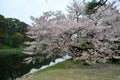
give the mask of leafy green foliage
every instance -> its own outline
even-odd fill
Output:
[[[88,15],[92,14],[97,12],[97,8],[98,10],[101,6],[105,5],[108,0],[103,0],[95,1],[97,0],[92,0],[90,3],[89,1],[86,7],[85,14]]]
[[[28,25],[23,22],[22,22],[17,19],[13,18],[7,18],[8,22],[8,34],[13,35],[11,34],[16,34],[14,33],[18,32],[25,35],[26,30],[27,32],[27,27]],[[12,32],[11,33],[11,31],[12,31]]]
[[[99,5],[99,2],[93,0],[93,1],[88,3],[86,7],[85,14],[87,14],[88,15],[96,12],[97,11],[93,9]]]
[[[12,37],[12,46],[15,47],[19,47],[20,44],[22,44],[24,37],[21,33],[15,33]]]
[[[2,15],[0,15],[0,44],[3,45],[7,45],[13,47],[19,47],[25,40],[26,42],[28,38],[27,37],[25,33],[27,32],[27,26],[29,26],[25,23],[20,21],[20,20],[13,18],[6,18]]]
[[[0,40],[1,40],[6,36],[7,32],[7,23],[4,17],[5,16],[0,15]]]

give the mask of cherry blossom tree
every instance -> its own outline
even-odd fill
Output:
[[[89,64],[92,64],[98,62],[107,62],[107,60],[117,59],[119,60],[120,59],[119,55],[120,39],[120,26],[119,28],[120,22],[120,14],[118,10],[113,6],[115,3],[115,2],[107,4],[108,5],[103,5],[99,8],[98,9],[96,13],[90,15],[90,17],[87,16],[89,15],[85,15],[85,4],[86,6],[85,0],[80,4],[78,4],[75,0],[71,6],[68,6],[68,14],[66,15],[59,11],[53,12],[51,11],[43,13],[43,15],[38,18],[31,17],[31,18],[34,22],[32,26],[30,28],[28,33],[27,31],[28,37],[33,38],[33,42],[25,42],[25,44],[30,45],[30,46],[26,48],[23,52],[27,54],[38,56],[38,55],[40,56],[36,58],[38,58],[40,62],[46,59],[53,58],[58,55],[61,56],[68,54],[71,54],[72,57],[76,59],[74,60],[81,60]],[[25,60],[28,60],[28,62],[33,61],[35,61],[36,57],[32,57]]]
[[[107,62],[107,60],[114,59],[120,59],[118,56],[120,55],[117,53],[120,53],[118,49],[117,51],[115,48],[117,48],[120,44],[119,39],[120,41],[120,26],[119,28],[120,20],[120,14],[118,10],[117,11],[116,7],[113,7],[113,5],[115,4],[115,0],[113,3],[110,3],[106,5],[100,7],[95,14],[90,15],[91,17],[92,18],[87,18],[87,20],[83,21],[83,24],[87,24],[90,26],[88,27],[84,27],[83,32],[82,30],[78,30],[83,33],[84,33],[85,36],[85,33],[89,35],[84,38],[83,37],[81,38],[75,39],[78,40],[76,44],[72,46],[72,52],[75,53],[75,56],[77,60],[83,60],[88,63],[91,64],[91,63],[102,62]],[[80,34],[79,32],[78,35]],[[114,46],[114,50],[113,49]],[[89,38],[86,38],[87,37]],[[89,47],[90,46],[92,47]]]

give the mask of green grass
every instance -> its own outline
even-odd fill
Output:
[[[0,45],[0,50],[9,50],[13,49],[11,50],[16,49],[21,49],[25,48],[25,46],[21,45],[17,48],[6,45]]]
[[[120,80],[120,65],[114,64],[98,64],[90,66],[83,66],[81,62],[75,62],[72,60],[68,60],[63,62],[62,62],[58,64],[45,69],[37,72],[33,74],[31,74],[25,77],[20,79],[21,80]]]
[[[21,51],[26,47],[22,45],[21,44],[19,48],[14,48],[6,45],[2,45],[2,47],[0,47],[0,56],[3,55],[16,54],[20,54],[21,52]]]

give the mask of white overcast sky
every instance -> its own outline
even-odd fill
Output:
[[[64,12],[66,11],[67,5],[68,5],[74,0],[0,0],[0,14],[4,15],[5,17],[9,17],[16,18],[29,24],[31,24],[32,21],[30,20],[30,16],[39,17],[41,14],[42,16],[42,13],[50,10],[54,11],[58,10],[62,10]],[[111,1],[113,0],[108,0]]]
[[[31,24],[32,21],[30,20],[30,16],[39,17],[41,14],[42,16],[42,13],[50,10],[54,11],[59,10],[61,10],[65,12],[66,8],[67,5],[71,3],[72,0],[0,0],[0,14],[4,15],[6,17],[18,18],[19,19],[22,21],[27,22],[25,23]]]

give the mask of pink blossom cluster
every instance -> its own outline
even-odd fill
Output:
[[[114,7],[112,6],[116,3],[115,2],[111,3],[108,4],[100,7],[95,14],[87,15],[84,14],[85,6],[85,0],[81,3],[83,4],[79,4],[75,1],[71,4],[73,5],[68,6],[68,14],[66,15],[59,11],[53,12],[51,11],[43,13],[43,15],[38,18],[31,17],[31,18],[34,22],[27,33],[29,37],[34,39],[34,42],[25,42],[25,44],[30,45],[30,46],[26,48],[23,52],[29,54],[33,55],[43,53],[47,54],[46,57],[50,57],[54,55],[55,54],[59,54],[59,55],[63,54],[65,55],[69,53],[72,54],[73,58],[75,58],[75,60],[82,60],[90,64],[98,62],[107,62],[107,60],[115,58],[116,59],[120,59],[119,56],[120,55],[115,53],[116,49],[120,44],[120,14],[118,10]],[[86,43],[87,42],[88,42],[87,45],[88,48],[83,48],[82,45]],[[92,42],[92,48],[88,47]],[[111,48],[115,48],[114,50]],[[120,51],[116,52],[119,53],[119,52]]]

